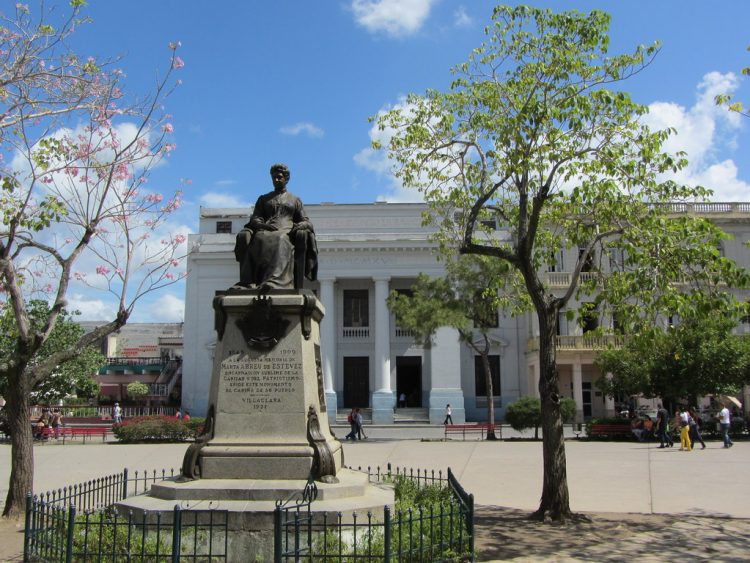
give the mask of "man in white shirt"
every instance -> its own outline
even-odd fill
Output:
[[[733,446],[729,433],[731,422],[731,417],[730,412],[726,405],[727,404],[722,403],[722,408],[718,416],[723,437],[724,444],[724,448],[729,448]]]

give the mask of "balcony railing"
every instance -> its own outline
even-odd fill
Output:
[[[551,287],[567,287],[571,284],[572,272],[547,272],[545,275],[547,284]],[[582,283],[592,280],[600,280],[604,278],[604,274],[600,272],[581,272],[579,280]]]
[[[169,395],[168,384],[154,383],[149,385],[149,391],[148,395],[153,396],[161,397],[165,397]]]
[[[342,327],[342,337],[346,339],[366,339],[370,337],[370,331],[369,327]]]
[[[399,327],[395,327],[394,331],[396,339],[397,338],[413,339],[415,337],[415,333],[413,331],[405,329]]]
[[[585,335],[577,335],[575,336],[565,335],[555,337],[555,342],[556,350],[561,351],[590,351],[602,349],[610,346],[621,347],[624,343],[625,337],[621,335],[599,335],[595,336]],[[527,352],[534,352],[539,350],[539,338],[532,338],[527,343]]]

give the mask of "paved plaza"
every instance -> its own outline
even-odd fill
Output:
[[[746,478],[750,461],[750,443],[739,441],[732,449],[724,449],[719,441],[708,442],[708,449],[682,453],[678,448],[659,449],[655,443],[619,442],[592,442],[569,439],[566,443],[568,477],[572,510],[595,514],[610,543],[619,538],[630,548],[647,550],[638,557],[648,556],[649,545],[675,538],[681,528],[686,536],[682,546],[700,559],[703,552],[690,548],[691,540],[704,548],[706,557],[723,560],[750,560],[750,504],[750,479]],[[591,541],[587,551],[571,540],[571,529],[548,527],[520,538],[522,524],[528,526],[525,516],[538,505],[542,479],[542,443],[518,439],[494,442],[474,440],[441,442],[442,428],[425,426],[402,429],[391,427],[368,427],[368,440],[345,443],[346,464],[355,467],[396,466],[444,471],[449,465],[463,486],[474,495],[478,508],[478,561],[492,560],[491,553],[531,560],[616,560],[614,546],[597,548]],[[115,443],[47,444],[35,446],[35,491],[44,491],[128,469],[132,471],[179,467],[187,444],[123,445]],[[0,494],[4,500],[10,468],[10,445],[0,445]],[[722,551],[721,544],[732,541],[732,556]],[[585,525],[577,529],[581,538],[591,531]],[[564,542],[554,541],[555,533],[568,539]],[[502,537],[502,546],[491,546]],[[643,515],[649,515],[646,530]],[[712,534],[710,542],[700,540]]]

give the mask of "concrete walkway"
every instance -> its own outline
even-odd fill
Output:
[[[632,442],[590,442],[573,440],[566,441],[567,465],[571,504],[573,511],[601,513],[628,513],[750,518],[750,480],[746,477],[750,463],[750,442],[739,441],[732,449],[724,449],[720,442],[708,442],[708,449],[682,453],[678,448],[659,449],[657,445]],[[476,504],[530,511],[537,507],[542,485],[542,442],[518,440],[487,442],[476,440],[439,442],[443,430],[439,427],[396,429],[370,427],[367,440],[345,443],[346,465],[385,468],[389,462],[394,466],[445,471],[449,465],[463,486],[475,496]],[[179,467],[187,444],[131,445],[93,443],[84,445],[47,443],[35,447],[35,491],[40,492],[118,472],[127,467],[131,471]],[[10,470],[10,446],[4,443],[0,448],[0,495],[5,498]]]
[[[731,450],[724,449],[719,442],[708,442],[708,449],[682,453],[678,448],[659,449],[657,445],[632,442],[594,442],[567,440],[566,448],[571,507],[577,511],[718,515],[750,519],[750,481],[747,477],[747,469],[750,465],[750,442],[738,442]],[[345,443],[345,459],[347,466],[383,467],[387,465],[445,471],[449,465],[466,490],[475,494],[476,503],[529,510],[537,507],[542,481],[542,459],[541,442],[513,440],[493,442],[473,440],[428,441],[378,438],[373,428],[367,440]],[[180,467],[186,444],[131,445],[94,443],[85,445],[49,443],[35,447],[35,491],[41,492],[121,471],[126,467],[131,471]],[[10,446],[4,443],[0,448],[0,497],[5,498],[10,470]]]

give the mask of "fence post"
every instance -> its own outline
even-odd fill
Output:
[[[121,500],[125,499],[127,498],[128,490],[127,492],[128,486],[128,469],[124,468],[123,472],[123,476],[122,495]]]
[[[470,544],[469,547],[471,555],[471,560],[474,561],[475,557],[474,548],[475,544],[474,521],[474,495],[470,494],[468,498],[468,503],[469,513],[468,515],[469,537]]]
[[[391,534],[391,515],[390,508],[387,504],[384,508],[384,563],[390,563]]]
[[[26,496],[26,509],[25,516],[24,539],[24,561],[30,561],[30,556],[29,551],[31,535],[31,520],[33,501],[32,493],[28,492]]]
[[[281,563],[282,559],[282,518],[281,507],[277,505],[274,511],[274,563]]]
[[[71,504],[69,507],[68,516],[68,520],[66,552],[66,563],[72,563],[73,559],[74,530],[75,525],[76,509],[75,505]]]
[[[179,563],[180,559],[181,537],[181,511],[179,505],[175,505],[173,513],[173,531],[172,554],[172,563]]]

